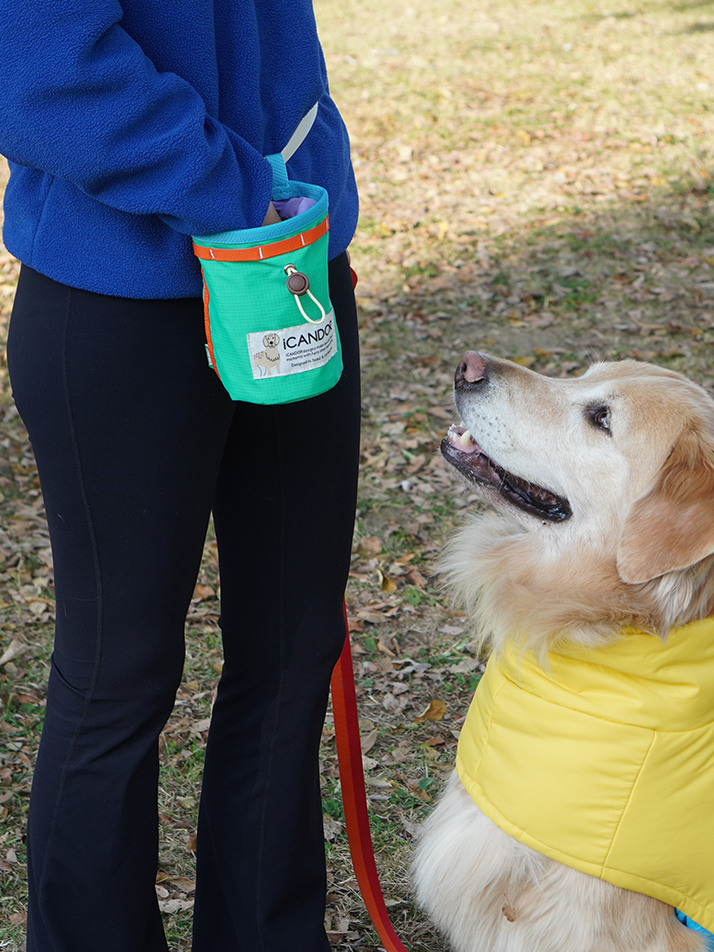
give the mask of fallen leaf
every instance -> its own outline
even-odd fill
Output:
[[[335,839],[338,834],[342,832],[343,828],[343,823],[336,819],[330,816],[323,816],[324,839],[329,842]]]
[[[13,701],[20,704],[35,705],[43,703],[42,699],[34,695],[23,693],[15,693],[9,696]]]
[[[195,733],[202,734],[209,730],[211,721],[211,716],[204,718],[197,721],[191,725],[190,730]]]
[[[168,900],[160,900],[158,904],[160,909],[163,913],[170,914],[180,911],[188,911],[193,909],[194,904],[193,900],[166,899]]]
[[[211,586],[203,584],[197,584],[194,590],[192,601],[200,601],[205,599],[215,597],[215,591]]]
[[[358,553],[368,558],[373,558],[377,556],[382,552],[383,546],[383,542],[381,538],[377,536],[368,536],[360,540],[358,547]]]
[[[382,577],[381,578],[381,590],[386,593],[391,594],[395,593],[397,590],[397,584],[390,576],[380,573]]]
[[[368,753],[374,745],[377,739],[379,731],[379,727],[374,729],[361,738],[361,749],[363,754]]]
[[[24,643],[16,639],[13,639],[0,657],[0,666],[2,666],[20,655],[26,647]]]
[[[424,712],[413,719],[417,722],[422,722],[426,720],[434,721],[438,721],[442,719],[446,712],[446,705],[441,699],[432,699]]]

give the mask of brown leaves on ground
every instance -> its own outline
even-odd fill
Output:
[[[319,0],[316,9],[335,97],[348,122],[361,197],[361,220],[351,255],[357,271],[363,363],[363,427],[360,499],[348,600],[367,786],[378,865],[393,925],[410,952],[437,952],[444,947],[412,905],[407,873],[411,838],[453,764],[456,739],[480,670],[470,651],[467,622],[448,603],[433,573],[440,547],[474,502],[442,466],[437,447],[453,417],[450,393],[454,367],[464,348],[487,349],[549,374],[577,374],[593,359],[632,356],[661,363],[712,387],[714,328],[714,127],[711,122],[711,33],[701,5],[644,5],[624,14],[595,11],[591,3],[474,3],[446,8],[437,0],[413,0],[408,7],[354,0],[347,19],[338,0]],[[32,457],[0,364],[0,876],[0,947],[20,949],[24,911],[24,826],[32,765],[41,722],[53,613],[49,547]],[[188,624],[186,674],[161,744],[161,859],[157,888],[173,949],[189,949],[196,818],[202,755],[215,684],[221,665],[215,542],[208,545]],[[330,881],[327,928],[337,951],[379,949],[358,893],[346,847],[331,719],[328,715],[322,747],[324,810]],[[0,250],[0,328],[5,331],[18,265]]]

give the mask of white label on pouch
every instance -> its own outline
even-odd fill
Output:
[[[246,335],[247,343],[254,379],[258,380],[263,378],[285,376],[310,370],[324,366],[337,352],[337,345],[334,320],[334,312],[330,311],[319,324],[305,323],[298,326],[277,330],[250,333]]]

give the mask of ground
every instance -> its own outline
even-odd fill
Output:
[[[360,228],[352,249],[358,284],[363,362],[364,414],[360,500],[348,599],[371,819],[379,872],[394,926],[409,952],[440,952],[444,947],[412,902],[407,872],[413,834],[451,768],[458,731],[479,672],[467,621],[439,587],[434,570],[443,541],[474,505],[439,459],[438,445],[453,415],[450,392],[453,369],[464,348],[485,349],[553,375],[578,375],[594,360],[635,356],[684,372],[712,390],[714,330],[714,127],[711,64],[714,4],[565,0],[476,0],[447,8],[438,0],[411,0],[405,6],[362,0],[315,0],[332,89],[349,125],[361,198]],[[32,456],[12,403],[3,363],[0,382],[0,949],[21,950],[24,914],[23,834],[33,757],[41,722],[53,611],[50,554]],[[187,668],[175,711],[162,740],[162,845],[158,889],[173,951],[187,951],[193,878],[192,850],[202,752],[219,663],[215,546],[209,541],[189,620]],[[346,849],[331,714],[325,726],[322,762],[329,886],[328,927],[336,950],[379,950],[357,890]],[[5,328],[18,265],[0,250],[0,315]]]

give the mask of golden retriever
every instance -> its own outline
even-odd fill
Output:
[[[629,625],[664,644],[671,629],[714,616],[714,403],[704,390],[677,373],[633,360],[597,364],[577,379],[552,379],[493,356],[468,351],[455,371],[455,402],[463,424],[452,427],[442,445],[442,454],[489,506],[464,526],[446,552],[440,569],[475,625],[480,648],[487,644],[495,659],[511,645],[547,673],[554,651],[607,648],[622,640]],[[458,952],[699,952],[706,948],[701,933],[678,923],[671,904],[568,866],[507,834],[480,810],[455,772],[420,835],[413,870],[417,898]],[[700,805],[703,813],[714,811],[714,802]],[[517,796],[529,797],[527,782]]]

